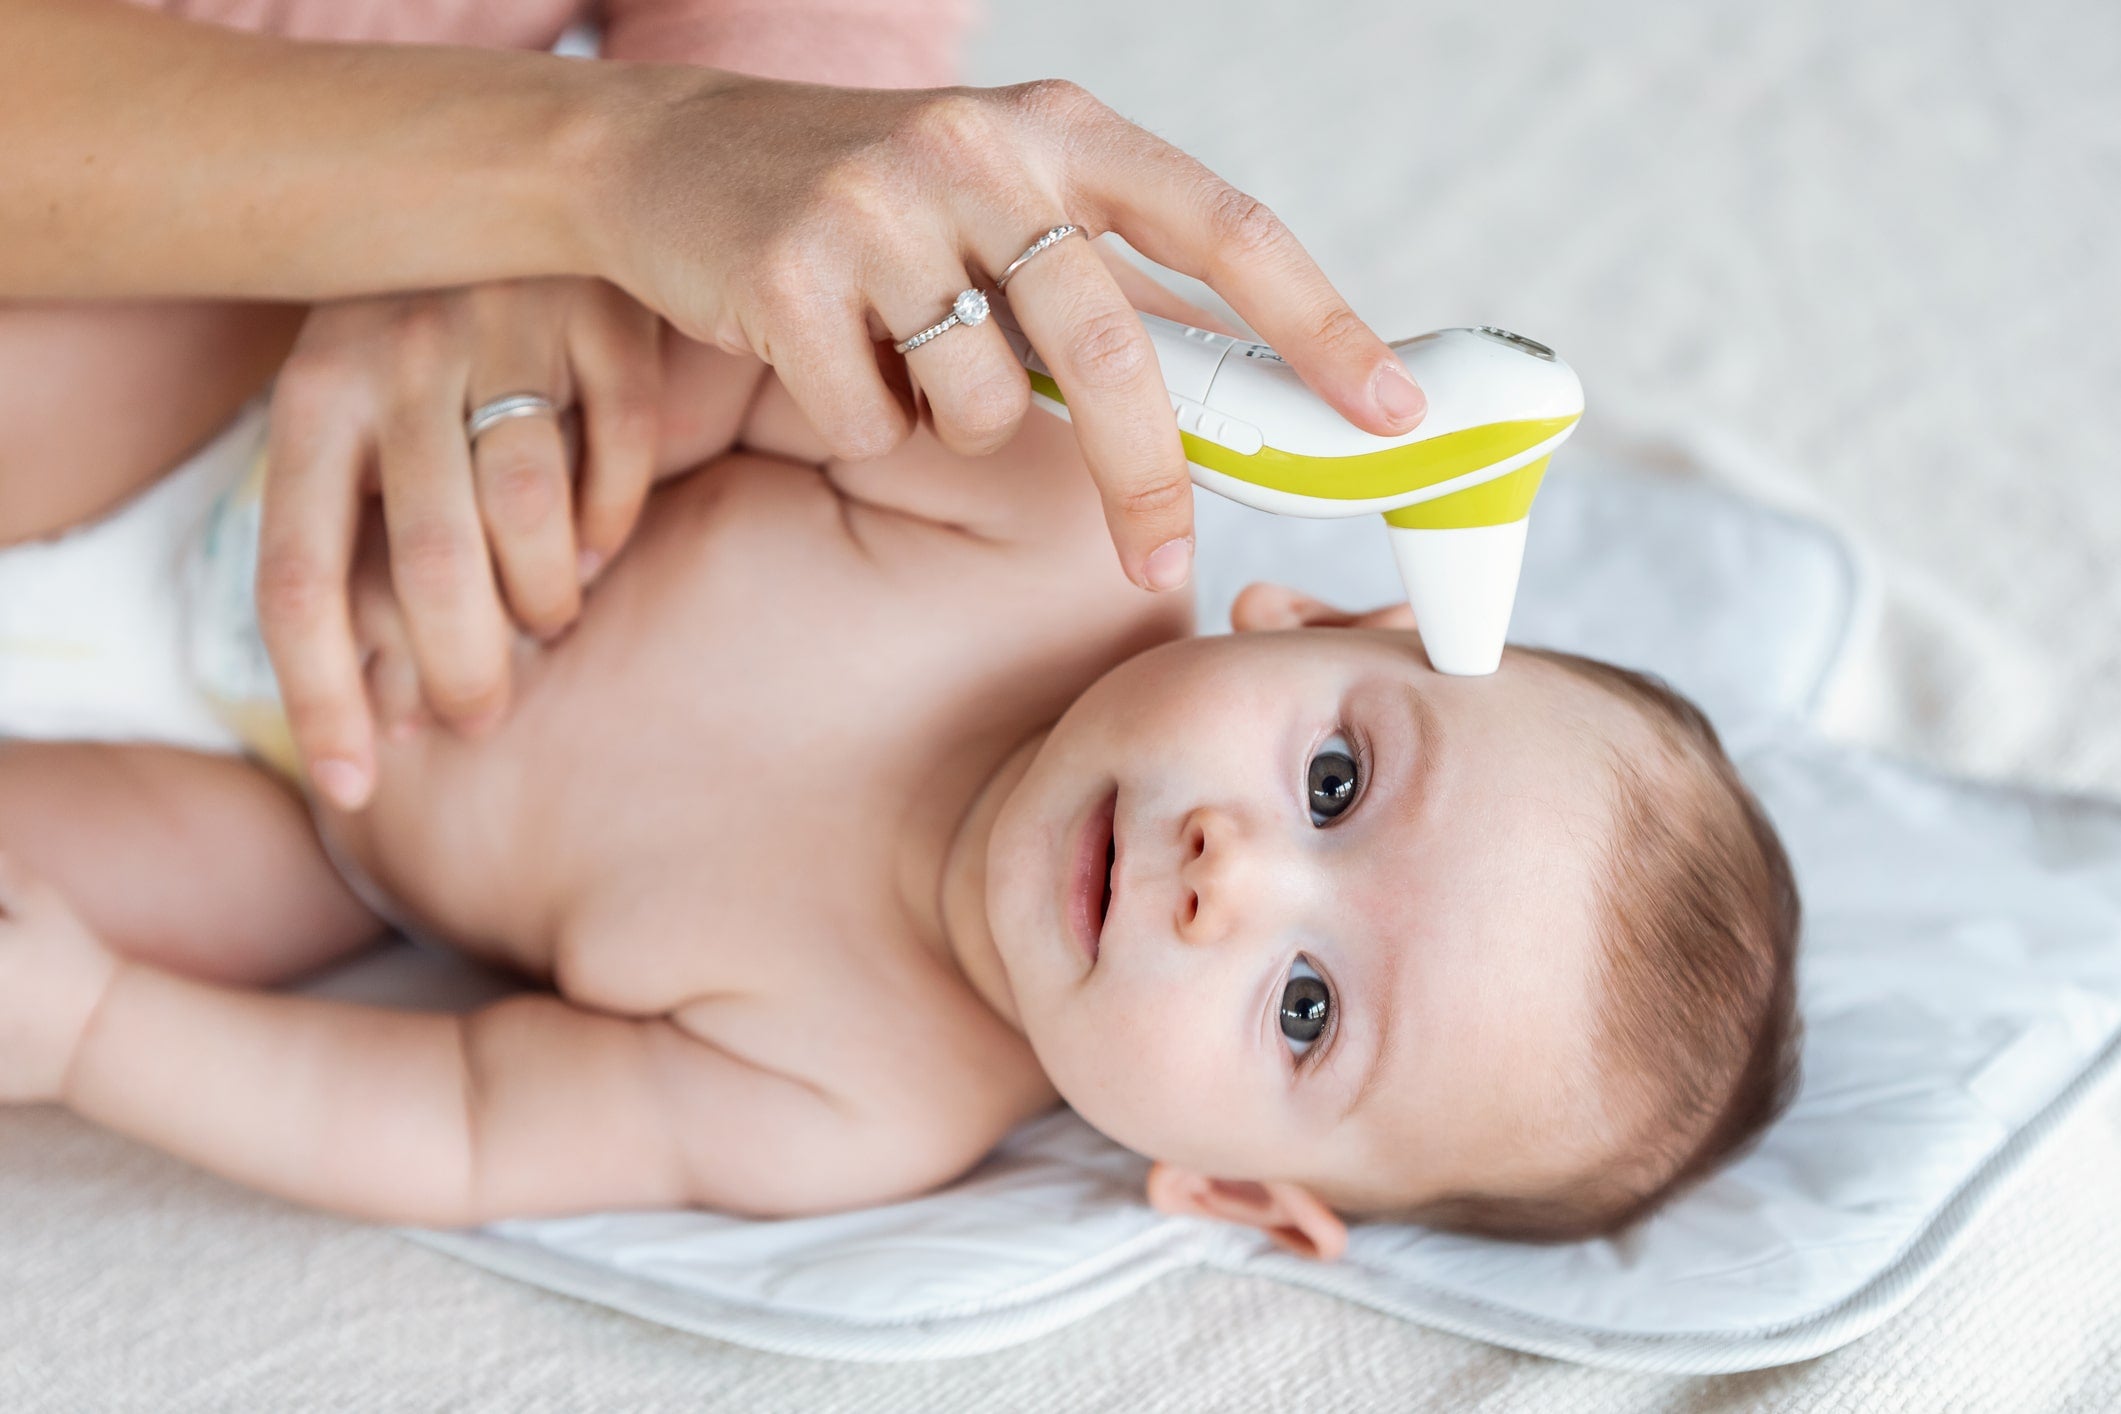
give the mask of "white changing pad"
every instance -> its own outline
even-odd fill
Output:
[[[1809,725],[1862,627],[1869,581],[1849,548],[1823,529],[1695,483],[1633,473],[1572,448],[1534,519],[1514,636],[1656,670],[1704,704],[1786,839],[1804,896],[1805,1083],[1792,1111],[1749,1156],[1619,1239],[1540,1248],[1381,1226],[1358,1227],[1341,1264],[1303,1263],[1238,1228],[1156,1214],[1140,1200],[1144,1164],[1063,1112],[1026,1125],[961,1185],[905,1204],[822,1218],[755,1223],[695,1212],[617,1214],[408,1235],[497,1272],[685,1329],[785,1353],[863,1360],[919,1359],[989,1350],[1060,1326],[1175,1268],[1205,1264],[1300,1283],[1424,1324],[1526,1351],[1633,1370],[1707,1373],[1809,1358],[1860,1336],[1903,1307],[2049,1132],[2113,1069],[2121,1035],[2121,806],[1954,782],[1814,739]],[[1359,607],[1398,593],[1382,532],[1373,524],[1274,521],[1205,496],[1199,500],[1203,621],[1224,622],[1228,600],[1249,579],[1270,576]],[[318,987],[332,995],[463,1006],[493,985],[457,959],[402,947],[361,961]]]

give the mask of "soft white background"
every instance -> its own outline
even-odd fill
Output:
[[[2015,0],[2013,4],[1370,1],[1347,4],[1066,0],[997,6],[971,57],[975,83],[1068,75],[1267,201],[1292,224],[1354,303],[1388,338],[1445,323],[1497,322],[1555,343],[1584,374],[1594,419],[1695,424],[1759,451],[1756,490],[1820,507],[1877,552],[1894,597],[1868,682],[1840,708],[1842,729],[1962,769],[2121,791],[2121,268],[2121,7],[2108,0]],[[2109,1409],[2121,1401],[2121,1106],[2109,1099],[2031,1173],[2018,1199],[1902,1318],[1861,1344],[1801,1368],[1709,1381],[1605,1375],[1489,1350],[1261,1280],[1178,1276],[1039,1344],[950,1365],[874,1368],[817,1365],[725,1347],[511,1285],[379,1232],[273,1205],[47,1111],[0,1115],[0,1407],[464,1409],[1227,1409],[1646,1410]]]

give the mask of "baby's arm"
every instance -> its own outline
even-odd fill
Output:
[[[84,1117],[234,1180],[294,1201],[384,1221],[444,1226],[609,1208],[699,1206],[763,1216],[816,1211],[899,1196],[940,1183],[969,1160],[855,1115],[805,1081],[759,1068],[692,1035],[674,1018],[626,1018],[587,1011],[545,994],[516,996],[465,1016],[408,1013],[216,986],[120,959],[101,947],[55,892],[19,872],[0,904],[0,1100],[62,1100]]]
[[[62,1099],[84,1117],[246,1185],[298,1202],[380,1220],[444,1226],[605,1206],[678,1205],[689,1196],[679,1147],[659,1107],[657,1047],[652,1025],[593,1016],[546,997],[511,998],[468,1016],[397,1012],[317,999],[254,993],[196,982],[149,967],[122,963],[113,976],[67,1072]]]
[[[348,890],[323,854],[304,804],[261,768],[235,758],[148,744],[0,741],[0,849],[71,899],[95,934],[119,952],[199,977],[261,986],[292,980],[360,946],[381,932],[381,925]]]

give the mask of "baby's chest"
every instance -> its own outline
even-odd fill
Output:
[[[699,1001],[777,1007],[785,997],[828,999],[839,979],[859,974],[872,986],[888,981],[897,963],[915,944],[906,923],[886,904],[890,891],[883,867],[860,850],[832,852],[833,840],[765,826],[727,797],[695,801],[699,816],[638,847],[632,857],[606,870],[558,933],[553,962],[554,986],[578,1003],[629,1014],[659,1014]]]
[[[996,1133],[1053,1101],[1027,1043],[989,1011],[932,942],[919,936],[895,902],[891,883],[867,857],[790,856],[771,868],[777,851],[753,844],[747,854],[730,856],[730,869],[696,868],[687,882],[675,871],[629,883],[596,920],[563,941],[553,979],[558,991],[577,1004],[619,1014],[664,1015],[703,1040],[753,1065],[795,1077],[838,1097],[884,1106],[942,1104],[964,1116],[991,1115]]]
[[[795,733],[888,735],[895,717],[923,724],[978,703],[984,720],[1015,709],[1057,714],[1092,677],[1151,638],[1184,631],[1183,608],[1139,595],[1120,578],[1101,539],[1094,573],[1085,573],[1065,550],[1043,542],[1009,543],[843,497],[819,471],[748,453],[728,455],[657,493],[626,556],[598,586],[558,676],[574,709],[606,714],[621,701],[643,704],[674,694],[691,703],[717,703],[755,721],[763,712]]]

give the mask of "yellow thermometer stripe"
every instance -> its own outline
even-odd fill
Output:
[[[1343,457],[1298,456],[1268,445],[1250,456],[1182,431],[1181,438],[1189,461],[1255,485],[1286,493],[1335,500],[1370,500],[1402,494],[1476,471],[1534,447],[1574,425],[1576,415],[1485,424],[1411,444]],[[1029,371],[1030,382],[1038,392],[1064,405],[1066,400],[1051,377]],[[1454,502],[1467,493],[1456,493],[1440,500]]]
[[[1457,529],[1507,524],[1527,517],[1550,458],[1543,456],[1507,474],[1458,492],[1383,513],[1389,525],[1410,529]]]

